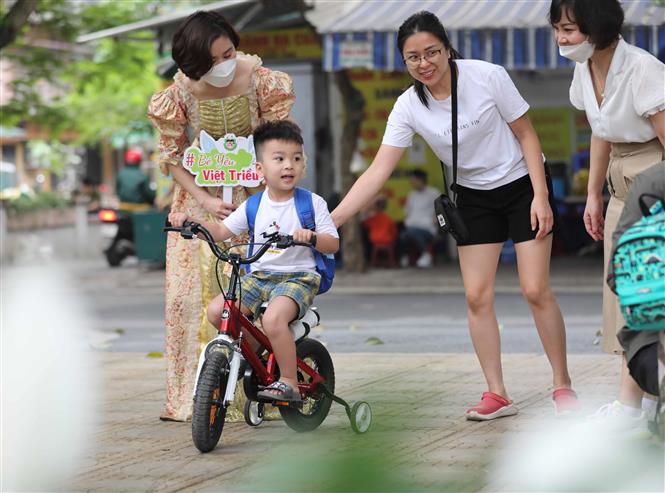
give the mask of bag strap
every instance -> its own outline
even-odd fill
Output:
[[[248,256],[251,256],[253,254],[255,221],[258,210],[262,198],[263,190],[249,197],[246,202],[246,214],[248,225],[249,235],[249,239],[250,243],[248,249]]]
[[[655,199],[655,203],[661,201],[665,206],[665,199],[653,194],[648,193],[644,193],[640,195],[638,200],[640,209],[643,216],[647,217],[651,215],[651,207],[647,205],[644,199],[647,197]]]
[[[456,63],[451,59],[449,59],[449,64],[451,75],[451,122],[452,142],[453,172],[453,181],[450,187],[451,197],[456,206],[456,197],[457,167],[458,145],[458,134],[457,115],[458,111],[457,104],[457,80],[458,76]],[[443,175],[445,181],[445,169],[442,161],[440,161]]]

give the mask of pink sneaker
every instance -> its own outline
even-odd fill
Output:
[[[501,417],[514,415],[518,413],[518,409],[514,406],[512,401],[492,392],[483,392],[480,403],[466,411],[466,420],[482,421],[495,419]]]
[[[581,407],[576,393],[572,389],[562,388],[555,390],[552,394],[552,399],[555,409],[555,416],[560,417],[567,416],[580,411]]]

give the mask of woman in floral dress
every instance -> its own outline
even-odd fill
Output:
[[[243,187],[234,187],[231,204],[220,199],[221,188],[200,188],[194,182],[194,177],[181,164],[184,150],[195,142],[202,129],[217,140],[228,133],[248,137],[255,127],[267,120],[287,119],[295,99],[291,79],[287,74],[265,68],[260,58],[237,51],[239,40],[238,34],[223,16],[215,12],[199,11],[192,15],[180,26],[173,39],[172,55],[179,68],[172,85],[152,97],[148,110],[148,116],[160,134],[159,163],[162,173],[173,175],[175,186],[171,211],[209,220],[222,220],[249,196],[248,190]],[[204,242],[186,240],[171,232],[167,239],[165,300],[167,387],[165,408],[160,416],[162,420],[185,421],[191,418],[193,393],[200,351],[216,332],[206,319],[206,305],[218,291],[215,270],[215,259]],[[226,419],[240,419],[241,415],[237,409],[230,408]],[[246,242],[246,238],[233,238],[230,243]]]

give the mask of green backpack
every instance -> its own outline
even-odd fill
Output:
[[[665,330],[665,208],[663,199],[648,194],[644,194],[638,198],[643,217],[626,230],[619,239],[612,256],[614,271],[615,290],[628,328],[632,330]],[[647,207],[643,200],[647,195],[659,199],[651,208]]]

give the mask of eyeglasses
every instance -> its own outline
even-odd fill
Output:
[[[431,49],[426,51],[424,55],[418,55],[414,54],[410,55],[403,59],[406,65],[413,68],[418,67],[423,59],[428,62],[430,62],[442,53],[442,49]]]

